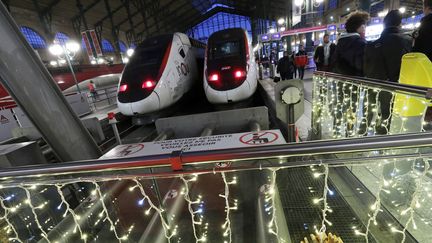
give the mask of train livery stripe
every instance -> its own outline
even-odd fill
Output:
[[[160,67],[157,78],[156,80],[158,81],[161,77],[166,66],[169,58],[169,55],[171,50],[172,42],[170,42],[166,50]]]

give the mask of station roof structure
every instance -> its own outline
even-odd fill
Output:
[[[70,20],[77,32],[87,29],[98,28],[105,28],[146,37],[161,33],[177,31],[183,32],[219,12],[226,12],[246,16],[259,18],[274,19],[287,15],[290,8],[291,2],[284,0],[168,0],[21,0],[17,1],[5,0],[1,0],[7,6],[30,10],[37,12],[42,22],[47,23],[54,19]]]

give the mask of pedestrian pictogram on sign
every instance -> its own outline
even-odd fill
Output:
[[[133,154],[134,154],[140,151],[144,148],[144,144],[134,144],[125,146],[124,147],[119,153],[120,153],[120,156],[127,156]]]
[[[261,145],[270,144],[277,140],[279,138],[278,134],[273,132],[267,131],[264,131],[260,132],[254,132],[246,134],[240,137],[240,141],[244,144],[251,145]]]

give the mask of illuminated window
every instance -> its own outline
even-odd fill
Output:
[[[318,6],[317,11],[318,11],[317,16],[321,16],[319,17],[323,16],[324,10],[324,5],[326,4],[322,3]]]
[[[105,53],[114,53],[114,49],[113,45],[108,41],[109,40],[103,39],[101,44],[102,46],[102,51]]]
[[[380,11],[381,13],[384,9],[384,2],[380,2],[372,5],[371,4],[370,11],[371,16],[377,16]]]
[[[126,44],[122,41],[119,41],[120,52],[122,53],[126,53],[127,49],[127,48]]]
[[[55,40],[57,44],[58,43],[62,45],[65,45],[68,40],[70,39],[69,36],[64,33],[60,32],[57,32],[55,36]]]
[[[329,0],[328,4],[328,8],[329,10],[336,9],[338,4],[338,0]]]
[[[47,48],[46,42],[42,36],[32,29],[28,27],[23,27],[25,26],[21,27],[20,26],[20,30],[30,45],[35,49],[42,49]]]
[[[229,0],[225,0],[224,3],[217,3],[220,1],[214,0],[209,0],[205,1],[199,0],[192,0],[191,2],[194,7],[203,14],[212,10],[218,7],[230,9],[234,9],[234,1]]]
[[[219,12],[206,20],[197,25],[193,27],[187,31],[188,35],[195,39],[197,39],[206,42],[209,36],[213,33],[222,30],[230,28],[241,28],[246,29],[250,36],[252,36],[251,23],[249,17],[234,14]]]

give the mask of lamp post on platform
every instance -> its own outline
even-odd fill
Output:
[[[72,41],[61,44],[57,44],[59,43],[54,44],[49,47],[49,51],[54,55],[58,57],[61,60],[63,60],[63,56],[67,63],[71,72],[72,76],[77,88],[78,93],[82,94],[75,74],[71,63],[71,59],[73,59],[80,48],[80,45],[76,42]]]

